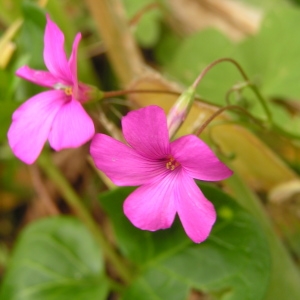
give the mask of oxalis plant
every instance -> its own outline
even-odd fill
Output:
[[[0,300],[63,300],[67,299],[188,300],[218,299],[231,300],[293,300],[300,299],[299,248],[299,209],[297,198],[300,188],[298,171],[299,143],[300,137],[298,100],[300,95],[298,62],[296,52],[299,35],[291,30],[300,18],[300,10],[296,7],[285,5],[279,9],[264,10],[264,21],[260,25],[260,31],[238,43],[232,42],[216,30],[201,31],[182,40],[169,28],[163,29],[161,41],[148,39],[138,30],[151,34],[167,17],[168,1],[146,2],[136,6],[126,1],[92,1],[68,4],[78,15],[84,7],[102,38],[102,44],[96,48],[110,65],[98,81],[81,45],[88,38],[76,31],[68,19],[70,12],[59,1],[53,1],[24,2],[21,8],[22,20],[0,12],[0,20],[9,25],[0,40],[2,76],[6,86],[0,86],[5,101],[0,102],[4,136],[1,142],[1,169],[5,162],[10,170],[16,169],[31,177],[31,194],[26,192],[25,198],[32,197],[32,186],[46,212],[35,217],[24,218],[9,242],[5,238],[1,243],[0,261],[2,269]],[[146,65],[136,42],[153,49],[157,60],[169,75],[164,76]],[[3,180],[3,204],[8,191],[19,188],[17,178],[9,190]],[[287,45],[277,45],[288,32]],[[71,173],[60,162],[65,156]],[[74,180],[74,172],[81,173],[81,182]],[[265,41],[270,46],[257,49]],[[130,16],[133,6],[137,12]],[[130,18],[125,16],[125,7]]]

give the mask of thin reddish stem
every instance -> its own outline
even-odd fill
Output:
[[[208,125],[218,116],[222,113],[227,110],[237,110],[241,111],[245,114],[255,123],[261,127],[263,127],[263,126],[260,121],[251,115],[248,111],[243,108],[239,106],[233,105],[229,105],[224,107],[223,107],[218,110],[214,113],[199,127],[195,133],[195,135],[199,136]]]
[[[133,26],[137,24],[143,16],[146,13],[154,9],[159,8],[160,8],[160,4],[155,2],[151,3],[149,3],[149,4],[145,6],[140,10],[130,19],[129,24],[131,26]]]
[[[120,96],[129,95],[127,94],[143,93],[166,94],[178,96],[179,96],[182,94],[179,92],[167,90],[157,90],[137,89],[129,89],[127,90],[123,90],[104,92],[103,95],[103,99],[106,99]],[[199,101],[207,104],[212,105],[209,101],[203,99],[198,97],[194,98]]]
[[[245,81],[249,81],[248,77],[244,71],[238,63],[234,60],[230,58],[222,58],[213,62],[204,69],[197,78],[193,84],[193,87],[196,88],[200,82],[209,70],[213,68],[216,65],[223,62],[229,62],[235,65],[241,74]]]

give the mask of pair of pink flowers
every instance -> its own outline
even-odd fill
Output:
[[[105,173],[117,186],[140,186],[125,200],[124,211],[129,220],[138,228],[153,231],[170,227],[177,213],[187,234],[194,242],[199,243],[207,238],[216,219],[216,215],[213,205],[204,196],[193,179],[209,181],[223,180],[233,173],[217,158],[209,147],[197,137],[193,135],[184,136],[170,143],[166,117],[162,109],[157,106],[151,106],[131,112],[122,119],[122,128],[124,136],[128,144],[124,144],[104,134],[95,134],[94,125],[91,119],[82,107],[82,103],[87,100],[85,94],[87,87],[78,82],[76,63],[78,44],[81,38],[80,33],[76,35],[70,59],[67,60],[64,50],[64,35],[56,25],[47,16],[47,21],[44,44],[44,60],[49,71],[36,71],[24,66],[17,71],[17,75],[33,82],[52,89],[33,97],[19,107],[13,115],[13,121],[8,133],[9,143],[15,155],[28,164],[34,162],[40,153],[47,138],[52,148],[56,150],[73,147],[77,147],[94,137],[91,144],[91,154],[97,167]]]

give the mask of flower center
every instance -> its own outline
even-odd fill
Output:
[[[72,87],[66,87],[65,86],[64,91],[67,96],[71,96],[73,92],[72,89]]]
[[[73,90],[72,86],[65,85],[60,83],[56,83],[53,87],[54,89],[59,90],[63,90],[67,96],[72,96],[73,94]]]
[[[167,158],[166,167],[167,169],[172,171],[176,169],[179,165],[180,167],[180,163],[175,160],[172,156],[170,156]]]

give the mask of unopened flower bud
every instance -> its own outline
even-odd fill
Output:
[[[92,102],[101,100],[103,98],[104,94],[103,92],[96,87],[95,86],[86,84],[79,82],[78,87],[78,100],[82,103]]]
[[[170,110],[167,117],[169,136],[172,137],[176,132],[179,128],[186,118],[188,114],[193,103],[194,99],[195,91],[196,93],[195,87],[191,86],[187,90],[183,92]]]

